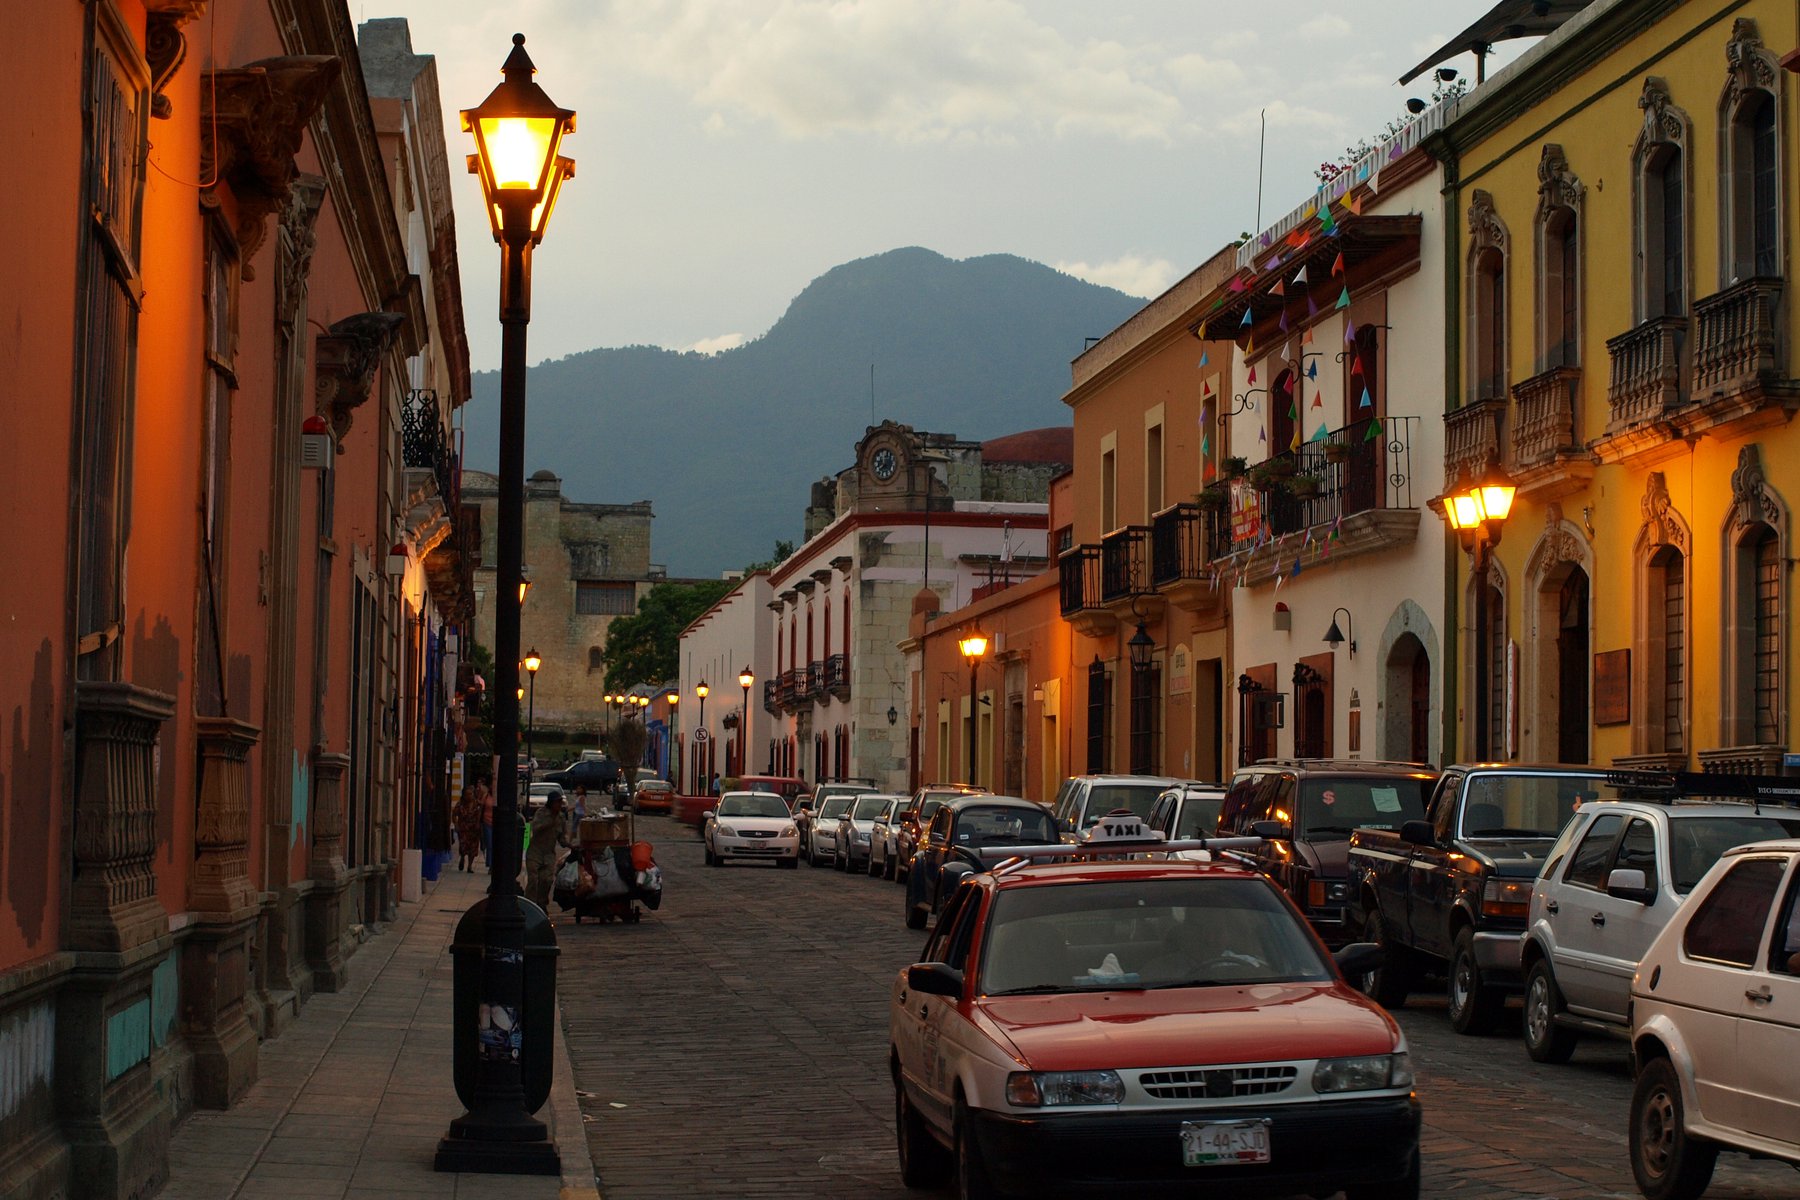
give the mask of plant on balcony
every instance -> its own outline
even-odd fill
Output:
[[[1225,457],[1222,463],[1221,469],[1223,476],[1227,479],[1235,479],[1243,477],[1247,469],[1248,464],[1246,458],[1238,456]]]
[[[1252,485],[1260,490],[1267,491],[1293,476],[1297,468],[1293,458],[1286,456],[1278,456],[1259,463],[1250,469],[1249,476]]]
[[[1299,499],[1310,499],[1319,496],[1323,489],[1323,480],[1319,475],[1302,473],[1286,479],[1283,485],[1292,497]]]
[[[1210,487],[1201,490],[1197,495],[1196,500],[1197,505],[1202,511],[1213,512],[1223,511],[1229,504],[1229,496],[1226,489],[1218,487]]]
[[[1341,463],[1347,460],[1350,454],[1350,447],[1347,443],[1335,440],[1330,440],[1323,443],[1323,453],[1326,460],[1333,463]]]

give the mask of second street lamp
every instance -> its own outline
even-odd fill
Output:
[[[467,1076],[459,1069],[458,1095],[468,1107],[439,1142],[435,1163],[437,1170],[557,1175],[561,1158],[544,1124],[532,1115],[543,1099],[528,1096],[524,1063],[549,1044],[550,1031],[526,1025],[527,919],[519,894],[522,842],[516,763],[519,713],[516,696],[520,658],[520,611],[524,590],[523,551],[525,408],[532,249],[541,242],[561,184],[573,174],[573,162],[557,153],[564,135],[574,129],[575,112],[556,106],[532,78],[536,70],[518,33],[502,69],[504,80],[478,107],[462,111],[462,126],[477,142],[469,165],[480,176],[485,207],[502,253],[499,316],[502,328],[496,529],[497,586],[493,651],[497,680],[493,749],[497,761],[510,766],[495,779],[494,852],[488,896],[467,913],[458,927],[459,942],[479,929],[481,953],[474,990],[458,970],[453,1006],[458,1046],[474,1046]],[[531,998],[533,1014],[554,1011],[554,958],[548,958],[550,974]],[[539,925],[548,944],[532,948],[540,961],[554,954],[554,934]],[[475,1024],[473,1042],[464,1042],[463,1020]]]
[[[739,733],[738,774],[741,776],[747,773],[747,763],[749,728],[748,716],[750,691],[755,679],[750,667],[746,665],[740,672],[738,679],[743,692],[743,707]]]
[[[699,777],[698,782],[704,792],[710,792],[711,774],[709,759],[711,751],[711,742],[705,720],[705,711],[706,699],[710,690],[703,678],[696,686],[695,693],[700,703],[699,716],[697,724],[698,756],[696,763],[696,770]]]
[[[1464,549],[1471,553],[1475,600],[1475,719],[1474,756],[1478,761],[1505,756],[1507,748],[1503,738],[1498,749],[1494,744],[1491,709],[1492,704],[1489,585],[1492,548],[1499,543],[1517,489],[1499,464],[1497,457],[1491,457],[1480,478],[1466,485],[1459,475],[1440,499],[1440,508],[1448,526],[1457,533]]]
[[[978,786],[976,722],[977,694],[977,674],[981,659],[987,652],[990,639],[976,627],[959,639],[958,646],[970,669],[969,711],[967,737],[967,758],[968,784]]]
[[[524,661],[524,666],[529,678],[529,694],[527,716],[527,790],[526,801],[529,806],[529,785],[535,782],[535,755],[534,750],[535,728],[535,677],[543,662],[534,647],[528,651]]]

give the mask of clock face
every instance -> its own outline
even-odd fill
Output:
[[[884,447],[874,453],[871,463],[873,473],[877,479],[885,482],[893,477],[898,467],[897,457],[892,449]]]

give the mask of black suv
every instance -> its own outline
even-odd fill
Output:
[[[1398,830],[1405,821],[1423,818],[1427,799],[1439,773],[1422,764],[1361,760],[1288,759],[1262,761],[1239,769],[1230,783],[1218,818],[1220,836],[1255,836],[1264,840],[1256,850],[1242,853],[1289,894],[1327,945],[1337,947],[1354,940],[1357,931],[1347,917],[1351,907],[1346,858],[1351,833],[1362,826]]]

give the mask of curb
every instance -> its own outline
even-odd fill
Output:
[[[558,999],[554,1024],[557,1032],[556,1058],[550,1096],[548,1102],[552,1127],[562,1162],[560,1200],[601,1200],[596,1174],[587,1143],[585,1125],[576,1092],[572,1063],[563,1029],[562,1007]]]

